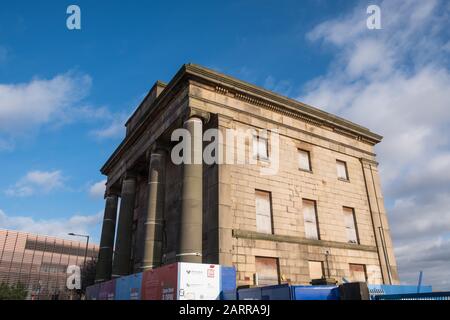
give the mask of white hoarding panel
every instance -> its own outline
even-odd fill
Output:
[[[220,291],[220,266],[218,265],[191,263],[180,263],[179,273],[178,300],[214,300],[219,299]]]

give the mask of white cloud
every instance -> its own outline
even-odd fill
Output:
[[[450,240],[438,237],[433,239],[416,241],[398,246],[395,250],[398,263],[401,267],[404,283],[409,284],[417,284],[419,271],[424,271],[423,284],[433,284],[433,290],[447,290],[450,286],[450,268],[441,267],[448,264],[450,257]]]
[[[99,107],[90,105],[84,102],[89,93],[92,86],[92,80],[89,75],[75,72],[67,72],[48,79],[35,78],[28,82],[20,83],[0,83],[0,151],[6,151],[14,149],[17,140],[34,136],[42,128],[48,127],[55,128],[72,123],[81,121],[88,122],[96,122],[98,126],[103,124],[102,129],[92,130],[91,135],[99,139],[103,139],[120,136],[124,131],[123,121],[127,118],[122,114],[112,113],[106,106]],[[3,54],[0,46],[0,61]]]
[[[106,186],[105,185],[107,181],[105,179],[98,182],[97,182],[90,186],[89,191],[90,196],[94,198],[103,198],[104,196]]]
[[[88,234],[95,231],[100,225],[102,218],[102,212],[92,215],[79,215],[77,214],[67,218],[55,219],[45,219],[35,220],[35,218],[27,216],[14,216],[8,215],[0,209],[0,228],[9,229],[33,233],[58,237],[69,238],[68,233],[73,232],[73,233]]]
[[[322,44],[335,52],[335,58],[326,74],[311,81],[305,86],[303,95],[299,99],[359,123],[384,136],[384,140],[377,147],[381,176],[387,202],[388,208],[395,245],[399,248],[408,247],[408,255],[419,261],[425,258],[419,248],[422,243],[436,243],[437,239],[445,238],[450,226],[450,141],[447,133],[450,128],[450,61],[445,49],[449,42],[448,37],[450,6],[448,2],[435,0],[425,1],[414,0],[406,2],[398,1],[381,1],[382,30],[370,30],[366,28],[366,11],[362,4],[347,15],[319,24],[306,36],[309,40]],[[434,266],[422,260],[425,273],[437,283],[439,271],[443,274],[450,261],[450,257],[446,256],[446,263],[436,260]],[[417,275],[410,272],[413,266],[401,251],[397,250],[401,280],[416,280]]]
[[[97,139],[100,140],[123,137],[125,133],[125,128],[124,124],[127,118],[124,114],[111,114],[108,118],[109,123],[101,128],[90,131],[90,134]]]
[[[9,196],[23,197],[30,196],[36,193],[47,193],[53,190],[61,188],[64,186],[63,182],[65,179],[62,174],[60,170],[50,171],[40,171],[30,171],[13,186],[12,186],[5,191],[5,194]]]
[[[14,136],[28,133],[38,128],[44,124],[57,121],[64,117],[65,113],[77,103],[84,98],[90,89],[92,81],[90,76],[70,73],[58,75],[51,79],[42,79],[36,78],[27,83],[9,84],[0,84],[0,133],[7,136]]]
[[[407,192],[413,195],[410,197],[396,199],[391,209],[392,214],[390,219],[392,231],[395,239],[400,244],[408,241],[412,239],[417,240],[421,238],[426,238],[431,235],[444,235],[450,232],[450,196],[446,193],[440,193],[429,195],[428,194],[418,195],[414,192]]]

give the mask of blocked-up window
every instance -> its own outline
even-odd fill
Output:
[[[346,230],[347,240],[350,243],[359,243],[358,234],[356,224],[356,220],[355,213],[353,208],[343,207],[344,219],[345,226]]]
[[[321,261],[308,261],[309,265],[309,269],[310,277],[311,280],[316,279],[320,279],[324,277],[323,262]]]
[[[315,201],[303,199],[303,212],[304,222],[305,234],[306,238],[311,239],[319,239],[319,233],[317,219],[316,205]]]
[[[350,280],[356,282],[366,282],[367,278],[366,270],[365,265],[361,264],[349,264],[350,274]]]
[[[254,137],[253,135],[253,157],[256,159],[268,159],[268,139],[264,137],[255,135]]]
[[[255,281],[257,285],[272,285],[280,283],[279,270],[278,258],[264,257],[255,257],[256,269]]]
[[[273,230],[272,227],[272,214],[271,197],[271,193],[265,191],[257,190],[255,191],[256,209],[256,226],[257,232],[266,233],[271,234]]]
[[[299,162],[299,168],[303,170],[311,171],[310,153],[308,151],[302,150],[298,150]]]
[[[336,161],[337,171],[337,175],[339,179],[348,180],[349,180],[348,175],[347,167],[346,162],[338,160]]]

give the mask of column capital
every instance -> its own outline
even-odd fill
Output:
[[[170,153],[170,147],[167,145],[161,142],[157,141],[147,150],[146,155],[146,159],[149,160],[150,160],[151,154],[156,153],[163,153],[167,154]]]
[[[362,164],[365,165],[363,164],[371,165],[377,167],[378,167],[379,163],[376,161],[369,159],[361,157],[360,159],[359,159]]]
[[[120,196],[120,188],[114,187],[109,187],[109,188],[107,187],[105,191],[105,198],[111,196]]]
[[[124,175],[123,174],[122,180],[137,179],[138,175],[138,172],[137,172],[133,170],[127,170]]]
[[[190,119],[191,118],[198,118],[202,120],[203,124],[204,124],[208,123],[211,117],[209,112],[199,109],[191,107],[188,107],[187,109],[182,116],[182,121],[184,122]]]

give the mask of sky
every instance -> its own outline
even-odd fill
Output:
[[[68,232],[89,233],[98,243],[104,206],[103,196],[105,179],[98,170],[124,137],[124,123],[156,80],[169,81],[182,64],[191,62],[203,65],[310,104],[365,126],[385,137],[376,148],[387,209],[402,283],[416,284],[419,270],[424,270],[424,283],[431,284],[437,289],[450,289],[450,45],[450,3],[444,0],[378,1],[323,0],[309,1],[192,1],[172,1],[168,4],[139,1],[17,1],[1,4],[0,16],[0,227],[66,237]],[[366,26],[367,6],[377,4],[381,10],[381,30],[369,30]],[[81,31],[66,28],[67,6],[77,4],[81,10]]]

